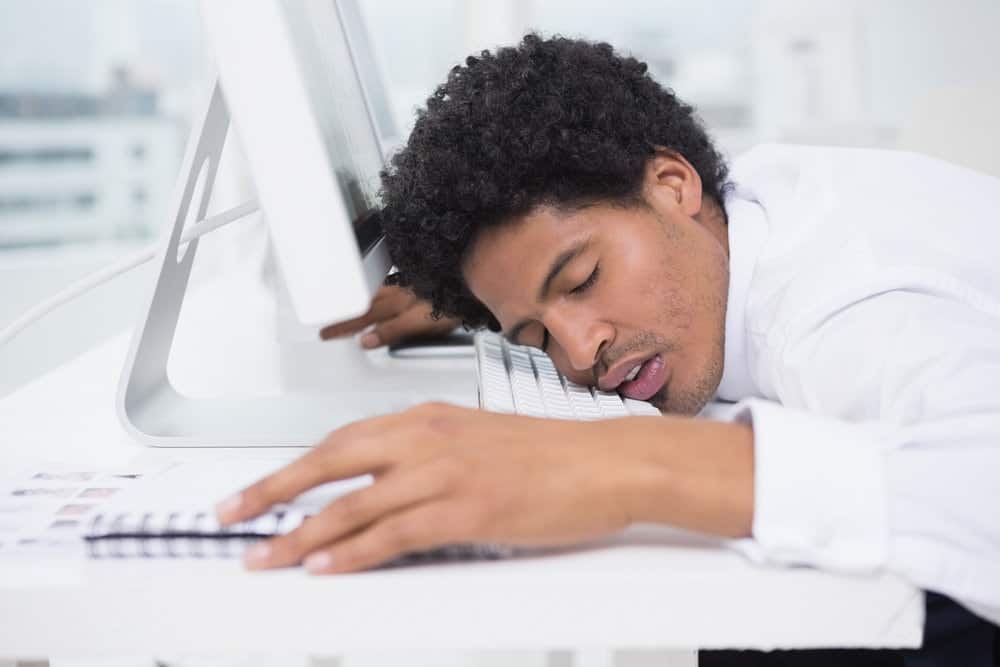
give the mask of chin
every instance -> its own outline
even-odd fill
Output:
[[[681,392],[680,394],[676,393],[660,397],[660,392],[649,400],[652,404],[666,414],[682,416],[697,416],[708,402],[706,399]]]
[[[666,414],[686,416],[697,416],[714,397],[721,379],[721,365],[712,364],[698,379],[693,386],[683,383],[681,378],[674,378],[674,381],[669,382],[652,397],[649,402]]]

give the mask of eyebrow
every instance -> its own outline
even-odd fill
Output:
[[[541,302],[545,300],[553,282],[567,265],[586,250],[590,244],[590,237],[579,241],[558,255],[553,261],[536,295],[536,301]],[[517,344],[517,339],[520,333],[529,322],[523,321],[515,325],[505,336],[511,342]]]

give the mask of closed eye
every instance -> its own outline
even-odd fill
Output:
[[[570,291],[571,294],[580,294],[586,292],[596,281],[599,274],[600,265],[598,263],[587,279],[582,283]]]
[[[600,267],[599,262],[585,281],[576,287],[570,290],[570,294],[577,295],[584,293],[594,285],[599,275]],[[550,335],[548,329],[543,329],[543,339],[541,345],[537,346],[543,351],[547,352],[547,348],[550,341]]]

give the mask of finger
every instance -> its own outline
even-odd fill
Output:
[[[291,533],[258,544],[248,550],[245,556],[245,564],[250,569],[264,569],[298,564],[308,555],[325,545],[338,541],[380,519],[418,503],[429,501],[438,496],[442,488],[442,476],[433,465],[428,464],[411,471],[389,473],[369,486],[338,498]]]
[[[312,574],[327,574],[353,572],[377,566],[409,553],[420,551],[460,541],[472,541],[472,535],[461,535],[459,528],[463,521],[455,519],[454,504],[442,500],[429,503],[421,504],[391,515],[336,543],[317,549],[305,558],[304,565]]]
[[[216,512],[220,522],[226,524],[249,519],[262,513],[277,503],[288,502],[307,490],[322,483],[378,472],[387,464],[385,443],[393,440],[393,422],[398,420],[398,415],[389,415],[347,425],[330,434],[324,441],[292,463],[265,477],[217,505]]]
[[[375,347],[379,345],[391,345],[408,338],[446,333],[454,327],[451,320],[435,320],[430,317],[431,307],[423,303],[413,306],[396,317],[377,323],[372,332],[377,338],[370,342],[363,340],[365,347]]]
[[[393,297],[373,303],[365,314],[357,318],[325,327],[320,332],[320,337],[324,340],[351,335],[373,324],[395,316],[409,306],[410,301],[401,297]]]
[[[381,288],[374,298],[367,312],[361,316],[347,321],[333,324],[323,328],[320,332],[320,337],[324,340],[348,335],[358,332],[371,325],[393,317],[406,310],[417,299],[413,293],[401,288]]]

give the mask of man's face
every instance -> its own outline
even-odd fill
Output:
[[[492,312],[511,341],[545,348],[559,370],[572,380],[651,402],[666,413],[695,414],[713,397],[722,375],[728,272],[728,240],[721,213],[702,206],[698,175],[681,173],[690,166],[681,159],[679,166],[668,163],[668,176],[651,164],[642,196],[647,204],[626,208],[600,203],[571,212],[541,206],[517,221],[481,232],[463,266],[463,274],[473,294]]]

